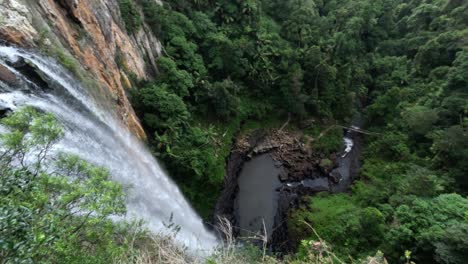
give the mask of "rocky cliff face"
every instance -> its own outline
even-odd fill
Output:
[[[119,10],[118,0],[0,0],[0,40],[20,47],[40,49],[44,53],[57,58],[66,67],[85,83],[93,93],[101,98],[105,98],[110,107],[116,106],[117,112],[125,123],[137,136],[144,138],[145,134],[127,98],[125,89],[131,89],[130,74],[142,79],[149,79],[157,70],[154,59],[160,54],[161,46],[157,39],[145,25],[137,32],[131,34],[126,31]]]

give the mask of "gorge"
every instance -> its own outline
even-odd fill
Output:
[[[0,0],[0,263],[141,264],[245,264],[347,263],[354,264],[420,263],[465,264],[468,258],[468,0],[96,0]]]
[[[281,252],[286,252],[294,248],[293,239],[289,236],[286,224],[289,212],[299,205],[304,197],[323,192],[337,193],[349,191],[351,184],[358,176],[358,172],[360,168],[363,137],[358,126],[359,121],[354,121],[351,129],[343,129],[343,142],[339,152],[333,153],[328,157],[317,153],[307,153],[307,149],[300,142],[300,135],[292,135],[276,130],[271,130],[266,132],[254,131],[247,140],[241,138],[234,149],[228,162],[228,172],[225,183],[225,189],[218,203],[217,214],[229,219],[234,227],[234,233],[242,239],[256,243],[266,243],[275,250]],[[323,160],[331,159],[330,165],[323,165]],[[248,146],[241,144],[247,141]],[[353,120],[359,120],[358,115]]]

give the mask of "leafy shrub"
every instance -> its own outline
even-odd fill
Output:
[[[119,0],[119,6],[122,18],[124,22],[127,31],[131,33],[138,31],[141,26],[142,22],[142,18],[141,17],[140,12],[137,7],[133,0]]]
[[[307,239],[311,239],[315,241],[322,239],[330,242],[335,251],[338,256],[345,256],[349,255],[358,256],[365,256],[369,247],[377,245],[383,240],[384,232],[384,218],[381,212],[376,208],[371,207],[360,209],[350,195],[342,194],[338,194],[332,195],[324,194],[313,197],[309,197],[306,204],[302,207],[293,211],[288,221],[288,229],[292,236],[299,240]],[[320,237],[316,236],[320,233]]]
[[[306,130],[305,133],[307,135],[311,135],[314,140],[312,144],[312,148],[317,152],[327,154],[336,153],[340,151],[343,147],[343,129],[337,126],[333,126],[326,128],[320,125]]]
[[[79,78],[79,66],[76,60],[71,56],[66,53],[66,52],[59,48],[57,48],[53,50],[53,56],[55,56],[60,64],[72,73],[78,76]]]
[[[121,215],[125,213],[124,197],[121,186],[109,180],[109,174],[106,169],[90,165],[77,157],[64,154],[59,157],[51,157],[49,153],[53,145],[62,136],[62,129],[50,114],[40,114],[32,108],[24,108],[1,120],[1,124],[9,130],[0,136],[1,145],[0,164],[0,245],[0,259],[9,263],[107,263],[113,256],[122,252],[126,248],[116,240],[118,232],[113,222],[108,218],[112,215]],[[54,169],[52,173],[49,169],[52,165]]]

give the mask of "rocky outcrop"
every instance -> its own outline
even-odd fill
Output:
[[[32,15],[26,5],[17,0],[0,0],[0,38],[5,41],[23,46],[29,46],[33,43],[30,41],[34,39],[38,36],[38,32],[35,28],[32,23]]]
[[[0,0],[0,38],[5,42],[18,46],[28,48],[35,47],[65,63],[77,76],[84,80],[85,85],[101,98],[107,98],[110,106],[116,106],[117,111],[126,125],[139,137],[145,137],[144,132],[127,98],[125,89],[132,88],[127,75],[132,74],[141,79],[151,79],[151,74],[157,71],[155,59],[160,53],[161,47],[159,41],[144,24],[139,31],[131,34],[126,31],[120,15],[118,0]],[[100,88],[96,90],[95,83]]]
[[[308,178],[314,178],[318,176],[317,173],[320,166],[320,159],[321,158],[307,150],[305,145],[301,140],[303,134],[299,132],[295,132],[276,130],[270,130],[268,131],[258,131],[248,138],[239,138],[236,144],[236,151],[245,153],[244,154],[249,158],[265,153],[271,153],[274,159],[282,163],[282,166],[286,168],[288,173],[280,176],[281,181],[299,181]],[[330,161],[332,166],[334,165],[332,161]]]

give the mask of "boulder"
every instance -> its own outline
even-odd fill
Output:
[[[288,180],[289,179],[289,175],[287,171],[286,170],[282,170],[282,171],[278,176],[280,180],[281,181],[283,182]]]
[[[337,184],[342,180],[342,176],[338,171],[334,171],[329,174],[329,178],[333,183]]]

